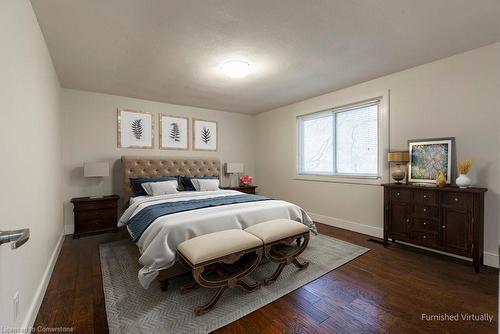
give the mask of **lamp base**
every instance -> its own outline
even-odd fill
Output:
[[[401,181],[405,179],[406,174],[404,170],[405,169],[402,169],[400,164],[397,164],[395,169],[394,169],[392,173],[392,178],[397,182],[395,183],[399,184],[403,183]]]
[[[230,174],[230,186],[233,187],[238,187],[239,185],[238,175],[237,173],[234,173]]]

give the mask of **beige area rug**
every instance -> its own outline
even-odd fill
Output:
[[[257,291],[249,293],[237,288],[227,290],[213,310],[201,316],[196,316],[193,311],[194,305],[205,303],[214,293],[213,289],[200,288],[183,295],[180,294],[179,287],[188,282],[189,275],[170,280],[169,291],[161,293],[158,282],[154,282],[148,290],[144,290],[138,282],[137,275],[140,266],[137,260],[139,256],[138,250],[133,242],[126,240],[100,245],[101,264],[109,332],[114,334],[137,333],[207,333],[230,323],[262,307],[354,259],[368,251],[369,249],[323,235],[312,236],[308,247],[299,258],[311,263],[306,270],[298,271],[294,265],[287,266],[278,280],[269,286],[263,286]],[[260,281],[274,271],[276,264],[267,263],[258,267],[247,279]]]

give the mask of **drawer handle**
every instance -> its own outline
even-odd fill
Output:
[[[426,197],[427,199],[427,195],[423,195],[424,200]]]
[[[456,197],[453,199],[456,201],[458,201],[458,198]]]
[[[422,210],[425,212],[428,210],[425,208]]]
[[[425,222],[423,222],[423,225],[427,225],[427,223]]]
[[[406,219],[406,223],[409,223],[410,221],[410,219]]]
[[[400,196],[400,194],[401,193],[397,192],[397,196]]]
[[[428,238],[424,235],[423,238],[424,239]]]
[[[447,227],[444,225],[441,227],[444,229]]]

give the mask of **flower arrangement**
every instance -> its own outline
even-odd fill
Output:
[[[240,182],[241,185],[246,186],[250,185],[253,181],[253,178],[249,175],[244,175],[239,178]]]
[[[466,159],[464,160],[460,160],[458,164],[458,169],[460,173],[459,177],[456,180],[456,184],[461,188],[466,188],[472,185],[472,181],[467,174],[469,173],[473,165],[473,161],[470,159]]]
[[[458,167],[460,174],[468,174],[472,168],[473,164],[473,161],[470,159],[466,159],[464,160],[460,160],[458,164]]]

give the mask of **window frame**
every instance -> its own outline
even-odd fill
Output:
[[[296,116],[296,153],[295,180],[305,180],[327,182],[334,182],[375,185],[379,185],[387,180],[388,170],[384,162],[383,157],[388,151],[389,133],[387,99],[383,94],[373,97],[359,100],[313,112],[305,114],[300,114]],[[377,150],[377,175],[337,173],[336,174],[326,173],[303,173],[301,168],[302,161],[301,157],[303,144],[302,136],[304,131],[301,128],[303,120],[318,118],[322,115],[342,112],[368,105],[372,103],[378,103]],[[334,117],[333,142],[334,147],[333,158],[334,169],[336,169],[336,158],[337,154],[335,141],[337,136],[336,125],[336,117]]]

